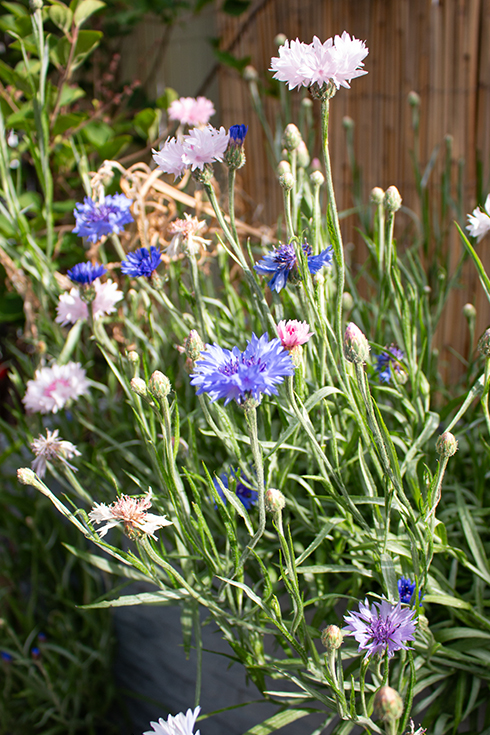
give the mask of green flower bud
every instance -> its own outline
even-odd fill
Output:
[[[351,311],[354,305],[354,300],[352,296],[349,292],[344,292],[342,296],[342,308],[346,311]]]
[[[140,358],[137,352],[133,350],[130,350],[127,354],[127,358],[130,363],[134,365],[138,365],[140,360]]]
[[[243,77],[245,81],[250,82],[255,82],[258,80],[259,76],[257,70],[251,65],[247,65],[244,69],[243,73]]]
[[[287,39],[287,37],[284,33],[280,33],[276,35],[274,39],[274,43],[279,47],[284,45]]]
[[[344,116],[342,120],[342,124],[345,130],[351,130],[353,129],[355,125],[354,121],[351,117],[347,116]]]
[[[388,211],[393,213],[399,210],[401,206],[402,200],[401,196],[398,190],[395,186],[390,186],[386,191],[384,197],[384,206]]]
[[[331,624],[321,631],[321,641],[323,645],[326,649],[330,651],[337,650],[342,644],[344,635],[341,629],[337,625]]]
[[[205,346],[200,336],[196,330],[192,329],[187,337],[184,341],[184,347],[185,353],[187,357],[194,361],[199,359],[201,352],[204,350]]]
[[[370,201],[375,204],[378,205],[382,204],[384,200],[385,192],[379,187],[374,187],[371,191],[370,197]]]
[[[301,107],[305,108],[306,109],[310,109],[313,107],[313,103],[311,99],[308,97],[304,97],[301,102]]]
[[[421,99],[418,93],[414,91],[411,91],[408,95],[407,100],[408,98],[408,103],[413,107],[419,106],[421,102]]]
[[[316,170],[311,173],[310,178],[311,181],[314,186],[318,186],[319,187],[324,183],[325,179],[325,178],[323,174],[320,170]]]
[[[401,718],[403,711],[403,702],[398,692],[394,689],[388,686],[382,686],[376,693],[374,700],[374,718],[386,722],[395,722]]]
[[[476,309],[473,304],[469,303],[466,303],[463,307],[462,311],[464,316],[467,320],[475,319],[477,313]]]
[[[28,468],[19,468],[17,471],[17,478],[21,484],[28,485],[35,485],[38,480],[36,474],[32,469]]]
[[[298,147],[302,141],[301,133],[295,124],[289,123],[285,128],[282,140],[282,144],[287,151],[292,151]]]
[[[310,162],[310,158],[308,150],[306,144],[302,140],[296,149],[297,159],[298,166],[304,168],[308,166]]]
[[[277,168],[277,172],[279,176],[283,175],[286,173],[291,173],[291,168],[290,163],[286,160],[281,160],[278,165]]]
[[[458,448],[458,443],[456,439],[452,433],[446,431],[438,437],[436,444],[436,450],[441,456],[445,457],[449,457],[453,456],[456,452]]]
[[[171,389],[171,385],[169,379],[162,372],[158,371],[154,371],[150,377],[148,386],[151,392],[155,396],[161,399],[165,398],[169,394]]]
[[[276,513],[280,511],[284,508],[286,503],[285,498],[283,494],[280,490],[273,488],[268,488],[265,494],[265,506],[267,510],[271,513]]]
[[[343,348],[344,356],[347,361],[352,363],[363,364],[368,360],[370,348],[367,339],[363,333],[354,323],[350,322],[347,326],[344,335],[344,339]]]
[[[490,328],[483,333],[478,343],[478,349],[481,354],[486,357],[490,356]]]
[[[144,380],[140,378],[134,377],[130,382],[130,386],[131,390],[141,397],[146,398],[148,397],[148,392],[146,384]]]
[[[292,191],[295,182],[292,173],[285,173],[279,176],[279,183],[282,188],[286,191]]]

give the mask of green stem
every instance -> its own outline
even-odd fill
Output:
[[[236,228],[235,219],[235,190],[236,170],[233,168],[229,168],[228,179],[228,202],[230,221],[232,231],[235,242],[238,244],[239,240]]]
[[[238,565],[238,569],[242,568],[246,560],[264,533],[266,524],[265,497],[265,490],[262,451],[258,438],[258,434],[257,415],[255,407],[249,407],[245,412],[254,465],[257,482],[258,498],[259,523],[257,531],[242,554]]]
[[[293,223],[291,203],[292,191],[288,189],[284,188],[283,191],[284,207],[286,223],[287,237],[288,243],[294,236],[294,227]]]
[[[191,268],[190,267],[193,286],[199,325],[203,341],[206,341],[207,337],[205,314],[205,309],[200,286],[199,276],[196,258],[193,252],[188,251],[187,255]]]
[[[488,402],[490,389],[490,358],[488,355],[485,360],[485,365],[484,386],[481,401],[482,406],[487,427],[490,434],[490,418]]]

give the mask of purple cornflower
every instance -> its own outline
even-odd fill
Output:
[[[220,347],[216,343],[212,345],[207,344],[199,360],[195,364],[196,370],[191,376],[191,384],[197,386],[197,395],[208,393],[212,402],[224,397],[226,406],[233,398],[239,405],[252,396],[259,404],[263,393],[269,395],[278,393],[276,385],[282,383],[285,376],[293,376],[295,369],[289,353],[283,349],[281,342],[277,337],[269,342],[267,332],[258,338],[252,333],[252,338],[243,353],[236,346],[231,350]]]
[[[370,608],[368,601],[359,603],[359,612],[351,612],[343,617],[348,625],[342,629],[348,635],[354,636],[359,645],[358,652],[366,651],[366,657],[376,654],[383,655],[387,650],[389,658],[393,656],[394,652],[401,649],[408,650],[407,641],[414,640],[414,634],[417,622],[413,620],[416,611],[401,607],[400,601],[396,605],[383,598],[381,603],[373,603]]]
[[[286,286],[287,280],[297,264],[297,257],[293,243],[281,244],[265,255],[254,267],[258,273],[265,276],[272,275],[268,283],[271,290],[278,292]],[[332,247],[330,246],[317,255],[312,255],[312,248],[305,242],[302,246],[303,251],[307,257],[308,266],[309,270],[312,275],[316,274],[322,267],[331,265],[332,259]]]
[[[131,200],[123,194],[106,195],[102,201],[95,201],[86,196],[83,203],[77,203],[74,210],[74,215],[76,219],[76,227],[71,231],[81,237],[86,237],[90,242],[95,243],[104,235],[117,234],[121,231],[125,225],[134,221],[130,212]]]
[[[70,280],[81,285],[89,285],[93,283],[93,281],[99,278],[107,272],[105,266],[97,264],[94,265],[89,262],[83,262],[77,264],[72,268],[67,271],[67,275]]]
[[[243,483],[240,479],[236,479],[235,471],[232,469],[229,475],[225,473],[220,474],[219,479],[226,489],[229,489],[230,480],[236,480],[234,489],[237,497],[240,500],[247,511],[254,505],[257,503],[258,496],[258,492]],[[226,506],[227,501],[220,484],[216,478],[213,480],[216,490]],[[249,479],[242,475],[243,479],[249,484]]]
[[[161,252],[157,247],[151,246],[149,251],[144,247],[139,248],[135,252],[127,254],[127,260],[122,261],[121,268],[121,272],[133,277],[145,276],[149,278],[161,262]]]
[[[394,343],[385,349],[388,350],[376,356],[377,364],[375,368],[378,374],[380,382],[389,383],[392,375],[391,373],[392,368],[398,376],[403,372],[403,369],[398,362],[404,359],[404,353]]]

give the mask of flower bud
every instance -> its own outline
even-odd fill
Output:
[[[140,358],[137,352],[133,350],[130,350],[127,354],[127,358],[130,363],[135,366],[139,364]]]
[[[321,641],[323,645],[327,650],[332,651],[338,649],[342,645],[343,639],[343,632],[337,625],[331,624],[321,631]]]
[[[481,354],[486,357],[490,356],[490,328],[483,333],[478,343],[478,349]]]
[[[169,394],[171,389],[171,385],[169,379],[161,372],[157,370],[153,372],[149,380],[148,386],[153,395],[160,399],[165,398]]]
[[[384,197],[384,206],[388,211],[393,213],[399,210],[401,206],[402,200],[401,196],[398,190],[395,186],[390,186],[386,191]]]
[[[244,69],[243,73],[243,77],[245,81],[250,82],[255,82],[258,80],[259,76],[257,70],[251,65],[247,65]]]
[[[31,9],[34,11],[39,10],[43,8],[43,0],[29,0],[29,4]]]
[[[148,397],[148,392],[146,384],[144,380],[137,377],[133,377],[130,382],[130,386],[131,390],[141,397],[146,398]]]
[[[278,165],[277,167],[277,171],[278,177],[287,173],[291,173],[291,168],[290,163],[286,160],[281,160]]]
[[[266,510],[272,513],[276,513],[280,511],[284,508],[286,503],[285,498],[283,494],[280,490],[273,488],[268,488],[265,494],[265,504]]]
[[[245,164],[246,160],[244,149],[244,141],[248,130],[248,126],[241,124],[237,125],[232,125],[229,129],[229,143],[223,159],[230,169],[235,170],[239,169]]]
[[[401,718],[403,711],[403,702],[398,692],[394,689],[388,686],[382,686],[376,693],[374,700],[374,718],[386,722],[395,722]]]
[[[305,109],[310,109],[313,107],[313,103],[311,99],[308,97],[304,97],[301,102],[301,107],[303,107]]]
[[[418,93],[414,91],[411,91],[408,95],[407,100],[408,98],[408,103],[413,107],[419,106],[421,102],[421,99]]]
[[[310,174],[310,179],[313,185],[319,187],[324,183],[325,179],[323,173],[319,170],[315,170]]]
[[[184,341],[184,347],[185,353],[187,357],[194,361],[199,359],[201,353],[204,349],[204,344],[200,336],[196,330],[192,329],[187,337]]]
[[[17,478],[21,484],[28,485],[35,485],[38,481],[35,473],[32,469],[28,468],[19,468],[17,471]]]
[[[280,33],[276,35],[274,39],[274,43],[279,47],[284,45],[287,39],[287,37],[284,33]]]
[[[367,339],[363,333],[354,323],[350,322],[347,326],[344,335],[344,339],[343,348],[344,356],[347,361],[352,363],[363,364],[367,361],[370,349]]]
[[[353,129],[355,125],[354,121],[351,117],[347,116],[344,116],[342,120],[342,124],[345,130],[351,130]]]
[[[371,191],[370,197],[370,201],[375,204],[378,205],[382,204],[384,200],[385,192],[379,187],[374,187]]]
[[[344,292],[342,296],[342,308],[346,311],[351,311],[354,305],[354,300],[352,296],[349,292]]]
[[[296,149],[298,167],[307,168],[310,162],[310,158],[308,150],[306,144],[302,140]]]
[[[286,191],[290,191],[293,189],[295,181],[292,173],[285,173],[279,176],[279,183],[282,188]]]
[[[289,123],[285,128],[282,140],[282,144],[288,151],[292,151],[298,147],[302,141],[301,133],[295,124]]]
[[[469,303],[466,303],[463,307],[462,312],[464,316],[467,320],[475,319],[477,313],[476,309],[473,304]]]
[[[456,452],[458,448],[458,443],[454,435],[450,432],[446,431],[438,437],[436,444],[436,450],[441,456],[445,457],[449,457],[453,456]]]

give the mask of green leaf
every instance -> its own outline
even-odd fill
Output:
[[[104,34],[99,31],[93,31],[83,30],[79,32],[71,67],[72,71],[82,64],[85,59],[99,44]],[[71,44],[67,38],[61,38],[56,46],[55,53],[58,61],[61,66],[66,66],[70,57]]]
[[[113,135],[113,130],[107,123],[95,120],[85,126],[82,131],[82,134],[86,141],[97,147],[103,145],[109,141]]]
[[[399,600],[399,595],[397,583],[397,577],[394,565],[391,556],[382,553],[380,562],[382,575],[388,594],[389,600],[394,602]]]
[[[471,638],[469,639],[477,638],[490,640],[490,632],[480,630],[471,628],[455,627],[454,628],[442,629],[434,632],[434,636],[437,641],[443,643],[452,640],[459,640],[465,638]]]
[[[59,103],[61,107],[72,104],[75,101],[85,96],[86,95],[85,91],[81,88],[77,86],[72,86],[68,84],[64,84],[62,90]]]
[[[173,88],[167,87],[162,95],[158,97],[155,104],[160,109],[167,110],[171,103],[175,100],[179,98],[179,94]]]
[[[82,0],[78,5],[76,9],[73,17],[75,25],[79,27],[92,15],[99,10],[105,7],[106,4],[100,0]]]
[[[66,33],[71,27],[73,18],[73,14],[69,8],[60,4],[52,5],[48,10],[48,14],[50,19],[55,25]]]
[[[63,545],[75,556],[87,562],[104,572],[136,580],[148,581],[147,576],[130,566],[114,562],[100,556],[77,548],[65,543]]]
[[[276,731],[290,723],[318,711],[314,709],[287,709],[287,710],[280,712],[261,723],[246,731],[243,735],[267,735]]]
[[[133,139],[131,135],[119,135],[121,136],[116,136],[101,146],[97,146],[97,151],[101,159],[106,160],[112,160],[122,153],[132,141]]]
[[[141,605],[174,605],[184,599],[188,599],[188,593],[184,590],[161,590],[161,591],[150,593],[140,593],[133,595],[127,595],[111,600],[107,600],[80,606],[83,609],[108,608]]]
[[[481,261],[473,247],[457,222],[455,223],[464,244],[474,262],[482,285],[490,302],[490,280],[487,275],[484,267]]]
[[[87,113],[67,113],[69,114],[59,115],[57,118],[55,123],[53,127],[53,135],[62,135],[65,131],[70,129],[75,128],[82,122],[88,118]]]
[[[446,606],[462,609],[472,610],[471,604],[465,601],[446,594],[440,593],[435,594],[424,594],[424,603],[433,603],[441,605]]]
[[[22,5],[18,3],[8,2],[2,2],[2,6],[11,12],[14,16],[19,17],[25,17],[29,15],[27,9]]]
[[[457,491],[456,495],[458,511],[465,536],[480,573],[487,583],[490,584],[490,571],[488,562],[482,542],[471,515],[460,491]]]

